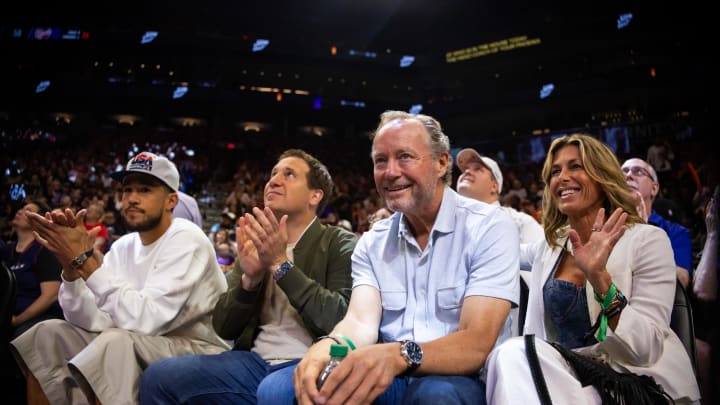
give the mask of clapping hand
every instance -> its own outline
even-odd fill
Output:
[[[258,258],[263,268],[269,269],[272,265],[281,263],[287,259],[286,251],[287,247],[287,215],[285,215],[278,221],[272,211],[267,207],[262,210],[256,207],[252,209],[254,215],[244,214],[244,219],[246,223],[245,232],[247,236],[253,243],[257,250]]]
[[[28,214],[28,218],[36,239],[39,243],[53,253],[65,268],[69,269],[69,263],[76,257],[92,248],[92,243],[100,230],[100,227],[96,227],[89,231],[84,228],[83,221],[86,213],[85,209],[81,210],[75,215],[70,209],[66,209],[65,212],[55,212],[47,213],[44,217],[35,213]]]
[[[637,189],[630,189],[631,194],[635,200],[636,206],[637,211],[639,216],[646,222],[647,222],[651,212],[648,209],[643,198],[641,193]]]
[[[706,232],[717,232],[717,228],[718,204],[718,200],[720,197],[720,186],[716,186],[712,196],[708,202],[706,208],[705,212]]]
[[[238,260],[243,269],[243,288],[251,289],[261,282],[264,272],[269,270],[272,266],[287,260],[286,250],[287,246],[287,214],[278,221],[272,211],[267,206],[264,210],[254,207],[252,215],[248,213],[239,218],[236,234]]]
[[[247,221],[244,217],[240,217],[237,222],[236,235],[236,256],[239,264],[243,272],[243,287],[247,290],[253,290],[260,282],[264,273],[262,266],[259,259],[257,250],[254,244],[245,231],[248,225]]]

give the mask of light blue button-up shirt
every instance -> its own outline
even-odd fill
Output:
[[[447,186],[425,250],[421,250],[400,212],[374,224],[373,228],[361,236],[352,256],[352,268],[353,286],[369,285],[381,291],[382,315],[379,337],[385,342],[407,339],[423,342],[434,340],[457,331],[464,297],[478,295],[494,297],[517,303],[519,299],[519,238],[517,228],[511,218],[499,207],[461,196]],[[498,339],[497,345],[511,335],[509,318]]]

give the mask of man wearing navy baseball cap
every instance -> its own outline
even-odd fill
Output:
[[[218,265],[213,245],[200,228],[185,219],[172,217],[172,211],[178,202],[179,172],[167,158],[143,151],[129,161],[125,169],[112,176],[122,182],[122,216],[130,232],[115,241],[106,255],[94,254],[91,241],[97,230],[86,231],[83,225],[86,210],[51,214],[51,220],[39,215],[28,216],[37,240],[57,257],[63,267],[62,280],[58,298],[66,320],[51,320],[38,323],[11,343],[19,364],[26,371],[28,402],[42,401],[54,403],[137,403],[140,376],[148,365],[162,358],[193,354],[217,354],[230,348],[216,333],[212,325],[212,311],[221,294],[227,290],[226,279]]]

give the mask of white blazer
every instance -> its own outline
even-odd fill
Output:
[[[654,377],[670,396],[676,399],[684,397],[696,402],[700,397],[697,382],[692,364],[683,344],[669,326],[676,286],[676,275],[674,257],[669,238],[663,230],[652,225],[636,224],[626,231],[613,249],[606,266],[616,287],[626,295],[628,304],[622,312],[615,330],[608,328],[606,341],[576,350],[583,353],[602,358],[618,371],[629,371]],[[542,289],[549,277],[562,249],[549,247],[546,240],[521,247],[520,262],[522,268],[531,268],[528,303],[524,332],[551,341],[556,340],[547,330]],[[590,320],[594,323],[601,309],[593,296],[592,286],[588,283],[586,287]],[[559,244],[565,245],[565,237]]]

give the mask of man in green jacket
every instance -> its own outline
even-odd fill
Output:
[[[270,381],[274,372],[296,364],[316,338],[329,333],[346,312],[351,289],[351,256],[358,236],[339,227],[322,225],[317,218],[331,196],[333,183],[325,165],[303,150],[292,149],[284,152],[279,158],[264,189],[264,209],[257,208],[239,218],[236,235],[238,261],[230,277],[229,290],[220,297],[215,309],[213,323],[220,337],[234,341],[234,350],[216,355],[198,355],[170,358],[153,363],[143,374],[139,401],[144,404],[191,403],[216,403],[255,404],[258,390],[276,390]]]

